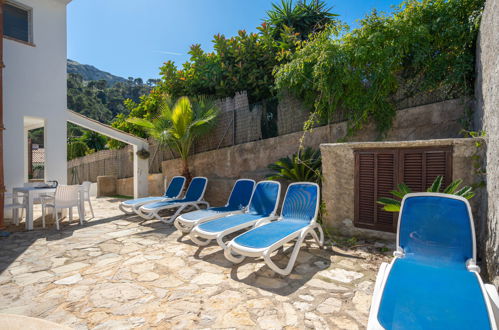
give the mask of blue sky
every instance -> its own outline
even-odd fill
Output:
[[[68,57],[81,63],[93,65],[100,69],[125,78],[131,76],[146,79],[159,77],[159,68],[166,60],[173,60],[179,66],[189,58],[187,53],[191,44],[200,43],[204,50],[212,50],[211,41],[214,34],[221,33],[227,36],[235,35],[240,28],[254,32],[265,16],[266,11],[271,8],[272,0],[73,0],[68,6]],[[327,0],[328,5],[333,7],[333,12],[340,15],[340,19],[352,26],[356,26],[356,21],[374,8],[384,11],[391,11],[391,5],[401,2],[394,0]]]

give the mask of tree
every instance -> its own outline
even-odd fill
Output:
[[[86,155],[88,151],[88,148],[86,144],[80,141],[75,141],[68,143],[67,155],[67,159],[70,160],[75,158],[82,157]]]
[[[190,181],[191,175],[189,170],[188,159],[192,146],[196,139],[205,134],[214,126],[217,115],[217,110],[212,102],[204,98],[193,99],[192,104],[188,97],[182,97],[173,105],[169,98],[163,95],[159,108],[159,112],[158,116],[150,120],[142,118],[128,118],[127,122],[143,127],[150,136],[157,141],[159,146],[164,147],[168,146],[175,150],[179,155],[182,161],[182,174]]]
[[[92,131],[86,130],[83,134],[78,140],[84,143],[91,149],[95,151],[97,151],[102,150],[106,148],[107,141],[106,137],[96,132]]]
[[[292,0],[281,0],[280,4],[272,3],[272,9],[267,12],[267,17],[264,21],[269,25],[272,32],[272,36],[277,40],[281,39],[283,33],[290,29],[299,35],[301,40],[307,40],[310,34],[324,30],[327,26],[336,23],[334,17],[339,16],[330,12],[332,8],[327,8],[325,2],[320,0],[312,0],[308,3],[307,0],[299,0],[295,5]]]

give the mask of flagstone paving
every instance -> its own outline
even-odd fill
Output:
[[[6,238],[0,238],[0,313],[21,314],[45,319],[78,329],[177,328],[237,328],[286,329],[305,328],[330,329],[365,329],[376,272],[381,262],[390,260],[386,247],[378,242],[376,246],[360,241],[356,247],[342,248],[330,243],[322,250],[311,241],[302,249],[292,274],[285,277],[276,274],[259,259],[249,259],[236,267],[226,260],[220,248],[214,245],[200,249],[170,225],[151,221],[142,223],[138,217],[124,216],[117,208],[118,199],[102,198],[94,200],[95,218],[87,221],[83,227],[65,220],[59,233],[53,227],[28,232],[17,232]],[[284,265],[290,252],[280,251],[276,258]]]

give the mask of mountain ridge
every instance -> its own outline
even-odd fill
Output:
[[[111,86],[119,82],[127,82],[128,80],[122,77],[114,75],[108,72],[103,71],[99,69],[92,65],[86,64],[82,64],[76,61],[67,58],[67,73],[79,74],[85,81],[106,80]]]

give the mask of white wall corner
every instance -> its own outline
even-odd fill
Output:
[[[133,145],[133,156],[134,178],[133,184],[134,188],[134,198],[136,198],[148,196],[149,191],[148,185],[149,163],[148,159],[142,159],[137,156],[136,152],[142,149],[149,151],[149,147],[147,143],[137,145]]]

